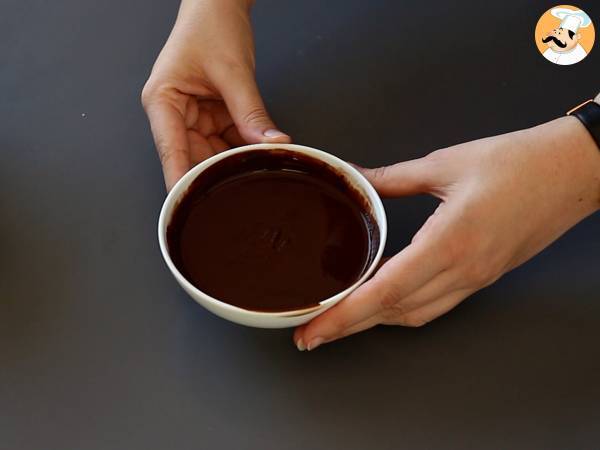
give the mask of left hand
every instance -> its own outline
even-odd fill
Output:
[[[335,306],[295,331],[294,340],[299,349],[313,349],[320,345],[381,324],[412,326],[421,326],[449,311],[474,292],[492,283],[504,274],[531,258],[584,218],[600,208],[600,152],[588,132],[575,117],[565,117],[534,128],[463,144],[437,151],[423,158],[377,169],[364,169],[363,173],[383,196],[390,197],[429,193],[443,201],[414,237],[411,244],[384,264],[372,278]]]
[[[195,165],[218,152],[248,143],[290,143],[290,137],[278,130],[267,112],[255,79],[255,67],[254,46],[250,18],[251,0],[182,0],[176,23],[154,66],[142,93],[142,102],[149,118],[152,131],[163,169],[167,191],[189,170]]]

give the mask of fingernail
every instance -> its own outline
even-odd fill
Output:
[[[324,339],[320,337],[315,337],[317,338],[313,338],[309,343],[307,348],[309,352],[315,349],[319,346],[324,342]]]
[[[264,130],[263,134],[265,137],[272,138],[281,137],[286,135],[280,131],[276,129],[269,129],[265,131]]]
[[[296,343],[297,349],[302,352],[306,350],[306,347],[301,337]]]

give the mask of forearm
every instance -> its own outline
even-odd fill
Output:
[[[580,136],[579,141],[585,154],[589,155],[590,163],[594,169],[595,174],[594,179],[592,182],[592,189],[595,189],[596,195],[595,197],[596,201],[596,210],[600,210],[600,148],[597,142],[592,137],[588,131],[578,119],[577,122],[577,133]],[[600,93],[593,100],[600,105]]]
[[[195,46],[202,49],[202,54],[193,59],[197,62],[201,60],[210,65],[217,59],[224,61],[231,66],[241,66],[254,70],[254,47],[250,13],[251,6],[254,2],[250,0],[182,0],[180,8],[172,34],[172,39],[179,47],[184,47],[195,41]]]
[[[251,8],[254,4],[254,0],[181,0],[180,15],[185,14],[192,14],[209,10],[212,12],[221,10],[226,11],[242,11],[249,12]]]
[[[198,31],[201,27],[203,36],[217,36],[222,38],[227,35],[247,33],[251,27],[250,22],[250,11],[254,2],[250,0],[182,0],[180,5],[175,28],[186,28]],[[213,44],[217,45],[218,41]]]
[[[529,149],[531,153],[531,157],[542,162],[538,166],[538,176],[542,166],[547,170],[541,176],[560,182],[551,187],[553,196],[558,200],[564,192],[569,194],[564,199],[564,205],[577,214],[573,218],[580,220],[584,217],[600,209],[600,148],[585,125],[575,115],[569,115],[524,131],[525,140],[523,147],[517,150]],[[600,102],[600,94],[595,97],[594,102]],[[520,133],[515,133],[515,139],[520,139]],[[525,157],[530,154],[527,150]]]
[[[584,125],[573,116],[569,125],[572,130],[573,144],[578,148],[578,152],[575,153],[574,158],[579,156],[589,163],[589,172],[584,170],[582,180],[583,186],[586,186],[585,176],[589,176],[589,190],[583,190],[584,193],[589,192],[589,199],[591,203],[592,212],[600,211],[600,149]],[[584,196],[583,201],[587,198]],[[600,95],[597,99],[600,100]]]

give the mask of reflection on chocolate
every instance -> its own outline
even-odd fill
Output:
[[[379,243],[378,228],[362,196],[345,181],[344,177],[320,161],[299,153],[283,150],[254,150],[226,158],[209,167],[191,185],[176,209],[167,230],[167,238],[170,255],[179,271],[195,286],[212,297],[230,304],[254,311],[288,311],[313,306],[352,285],[364,272],[374,257]]]

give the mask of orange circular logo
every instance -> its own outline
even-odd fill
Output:
[[[591,52],[595,39],[595,29],[591,19],[585,12],[576,6],[566,5],[559,5],[548,10],[540,17],[535,30],[535,42],[538,49],[545,59],[555,64],[562,65],[570,65],[580,62]]]

